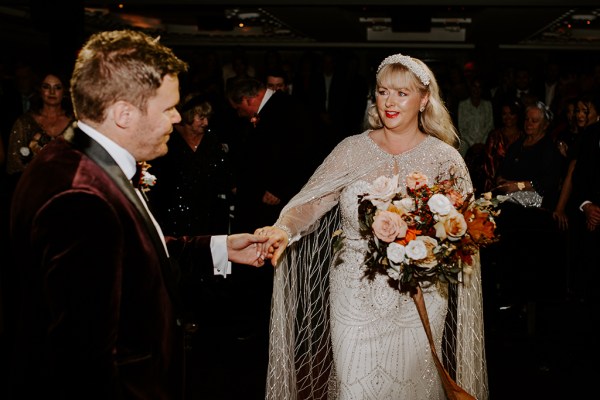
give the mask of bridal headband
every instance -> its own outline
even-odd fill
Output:
[[[419,79],[423,85],[428,86],[430,83],[430,77],[426,70],[419,64],[413,59],[409,56],[403,55],[399,53],[387,57],[382,61],[377,70],[377,74],[386,65],[399,63],[403,65],[416,75]]]

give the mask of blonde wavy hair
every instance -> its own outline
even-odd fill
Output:
[[[420,78],[416,75],[406,66],[400,63],[392,63],[383,65],[380,69],[376,76],[376,87],[390,87],[395,88],[404,87],[415,88],[420,92],[422,96],[429,94],[429,100],[423,111],[419,113],[419,129],[425,133],[435,137],[458,149],[460,139],[449,112],[444,103],[441,97],[438,84],[433,73],[425,63],[418,59],[412,58],[430,77],[430,81],[428,85],[423,84]],[[368,111],[368,121],[371,128],[378,129],[384,127],[377,111],[376,104],[372,104]]]

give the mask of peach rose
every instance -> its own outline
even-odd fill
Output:
[[[436,232],[436,236],[443,240],[444,240],[447,236],[448,240],[454,241],[458,240],[462,237],[467,233],[467,222],[462,214],[455,210],[454,211],[442,218],[439,222],[435,224]],[[443,230],[443,236],[439,236],[440,230]],[[441,227],[437,226],[441,224]]]
[[[408,188],[413,189],[417,189],[428,184],[428,180],[427,176],[419,172],[414,172],[410,174],[409,174],[406,179],[406,184]]]
[[[395,239],[405,237],[408,227],[406,223],[399,214],[387,211],[378,211],[375,216],[372,227],[375,236],[386,243],[392,243]]]

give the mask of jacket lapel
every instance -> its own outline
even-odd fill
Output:
[[[73,134],[68,141],[72,143],[74,147],[78,149],[99,165],[112,179],[119,188],[134,205],[143,220],[154,247],[159,257],[163,277],[171,297],[177,308],[180,302],[178,292],[175,287],[175,278],[172,270],[173,266],[164,248],[162,241],[156,228],[145,206],[133,187],[132,183],[127,178],[116,162],[104,148],[98,143],[79,129],[75,128]]]

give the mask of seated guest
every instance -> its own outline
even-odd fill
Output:
[[[500,294],[509,303],[530,303],[539,298],[550,285],[534,284],[534,280],[567,275],[559,268],[564,268],[564,252],[547,252],[548,247],[562,249],[559,232],[552,218],[551,213],[556,203],[561,179],[561,156],[548,131],[553,115],[544,103],[538,102],[525,108],[524,136],[513,143],[509,148],[498,172],[496,191],[505,195],[507,199],[501,206],[501,216],[497,221],[501,247],[498,274]],[[552,286],[556,295],[560,288],[555,282]]]

